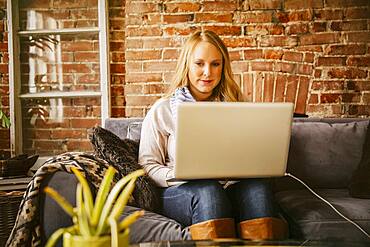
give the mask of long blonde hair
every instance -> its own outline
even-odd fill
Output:
[[[189,86],[190,82],[188,76],[189,68],[189,64],[192,52],[198,43],[202,41],[208,42],[214,45],[220,51],[222,55],[223,65],[221,78],[219,83],[214,89],[211,98],[217,101],[228,101],[230,102],[243,101],[243,97],[240,89],[238,85],[233,78],[229,55],[226,47],[218,35],[211,31],[205,30],[207,31],[198,31],[192,34],[187,40],[182,50],[175,70],[175,74],[173,80],[165,97],[171,97],[177,88]]]

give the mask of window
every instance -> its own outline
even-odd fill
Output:
[[[11,149],[13,154],[28,153],[35,153],[46,157],[69,151],[86,151],[91,149],[87,136],[87,129],[101,123],[110,115],[109,98],[109,59],[107,27],[107,4],[105,0],[81,1],[71,0],[59,1],[51,0],[27,1],[8,1],[9,37],[9,79],[10,83],[11,139]]]

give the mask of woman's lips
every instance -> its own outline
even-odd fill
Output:
[[[199,80],[204,84],[209,84],[214,80]]]

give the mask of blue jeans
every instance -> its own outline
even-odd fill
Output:
[[[187,226],[211,219],[226,218],[234,218],[239,222],[250,219],[265,217],[274,217],[276,216],[269,179],[258,179],[247,179],[241,180],[237,183],[230,186],[226,189],[216,180],[198,180],[190,181],[184,184],[161,189],[162,214],[177,221],[184,226]]]

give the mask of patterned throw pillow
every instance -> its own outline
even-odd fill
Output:
[[[121,139],[110,131],[98,126],[97,126],[89,130],[89,138],[92,144],[96,156],[106,161],[118,170],[120,178],[136,170],[141,169],[141,167],[138,163],[139,142],[129,139]],[[135,206],[151,211],[155,212],[158,207],[159,203],[156,186],[148,176],[142,176],[137,179],[133,195]]]

